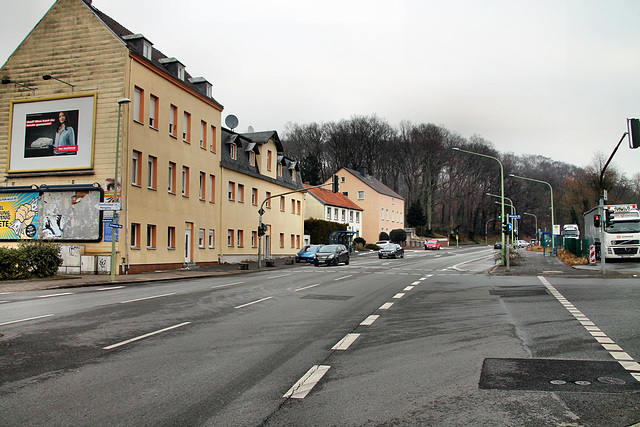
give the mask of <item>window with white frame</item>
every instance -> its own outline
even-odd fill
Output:
[[[228,200],[234,201],[235,199],[235,182],[228,181]]]
[[[326,210],[326,219],[329,220],[331,219],[331,207],[327,207]]]
[[[154,96],[155,95],[150,95],[149,112],[149,125],[151,128],[158,129],[158,118],[157,114],[158,114],[159,101],[158,97]]]
[[[354,222],[359,223],[360,223],[360,212],[356,212],[356,217],[355,215],[356,221]]]
[[[144,90],[136,86],[134,87],[133,106],[133,118],[136,122],[143,123],[144,121]]]
[[[204,249],[205,247],[205,229],[200,228],[199,230],[198,239],[198,246],[200,249]]]
[[[134,150],[132,154],[132,185],[136,186],[140,186],[141,176],[141,168],[140,161],[141,153]]]
[[[204,172],[200,172],[199,177],[199,198],[200,200],[204,200],[206,192],[206,173]]]
[[[207,139],[207,134],[206,136],[207,130],[207,124],[205,121],[201,121],[200,134],[200,148],[205,149],[206,149]]]
[[[157,189],[157,157],[149,155],[148,158],[148,174],[147,187],[150,189]]]
[[[156,247],[156,225],[151,224],[147,224],[147,249],[155,249]]]
[[[182,171],[182,195],[186,197],[190,196],[189,195],[189,167],[185,166],[183,166]]]
[[[183,117],[183,141],[186,142],[190,143],[191,141],[191,114],[185,111]]]
[[[177,135],[177,129],[176,125],[177,119],[177,107],[174,105],[170,105],[169,126],[169,132],[171,136],[176,137]]]
[[[228,229],[228,246],[230,247],[234,246],[234,230],[232,229]]]
[[[208,244],[209,248],[211,249],[215,248],[215,232],[213,229],[209,229],[208,234],[209,243]]]
[[[358,200],[364,200],[365,198],[365,192],[363,191],[358,191]]]
[[[176,176],[176,164],[172,162],[169,162],[168,171],[168,192],[174,194],[175,194]]]
[[[176,238],[175,231],[175,227],[169,226],[167,231],[167,245],[168,249],[175,249],[175,236]]]

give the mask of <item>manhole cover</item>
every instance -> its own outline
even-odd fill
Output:
[[[309,294],[302,297],[300,298],[303,299],[309,299],[328,300],[341,301],[345,301],[352,298],[352,296],[330,295]]]
[[[496,295],[502,297],[516,297],[533,296],[544,295],[548,294],[547,289],[542,286],[537,286],[533,287],[499,287],[490,290],[490,295]]]
[[[522,390],[574,392],[595,392],[616,393],[632,391],[640,392],[640,381],[630,381],[633,377],[616,361],[598,361],[547,359],[523,359],[489,358],[484,360],[478,388],[485,389]]]

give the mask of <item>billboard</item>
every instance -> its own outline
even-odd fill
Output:
[[[11,102],[9,138],[8,172],[45,171],[89,169],[93,167],[93,148],[95,125],[96,94],[88,94],[36,100],[19,100]]]
[[[39,238],[37,229],[38,219],[38,206],[40,192],[0,193],[0,240],[27,240]]]
[[[0,188],[0,241],[34,240],[39,239],[72,242],[99,242],[102,237],[102,212],[98,208],[98,204],[103,201],[104,195],[102,188],[88,185],[73,185],[71,186],[57,186],[28,189],[13,188],[8,187]]]

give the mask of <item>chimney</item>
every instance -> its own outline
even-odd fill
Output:
[[[365,167],[361,167],[361,171],[360,169],[361,174],[363,177],[367,177],[367,168]]]

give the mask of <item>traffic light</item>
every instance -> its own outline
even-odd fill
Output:
[[[339,191],[339,180],[338,175],[333,174],[332,192],[334,193],[338,193]]]
[[[605,209],[605,218],[604,227],[606,227],[610,225],[612,221],[613,214],[613,210]]]
[[[640,147],[640,119],[628,119],[628,126],[629,140],[630,148],[634,149]]]
[[[599,214],[594,214],[593,220],[595,228],[600,228],[601,219]]]
[[[262,223],[260,224],[259,225],[258,232],[258,236],[263,236],[266,234],[267,228],[266,224]]]
[[[504,234],[508,234],[509,230],[509,226],[507,222],[504,222],[502,225],[502,231]]]

